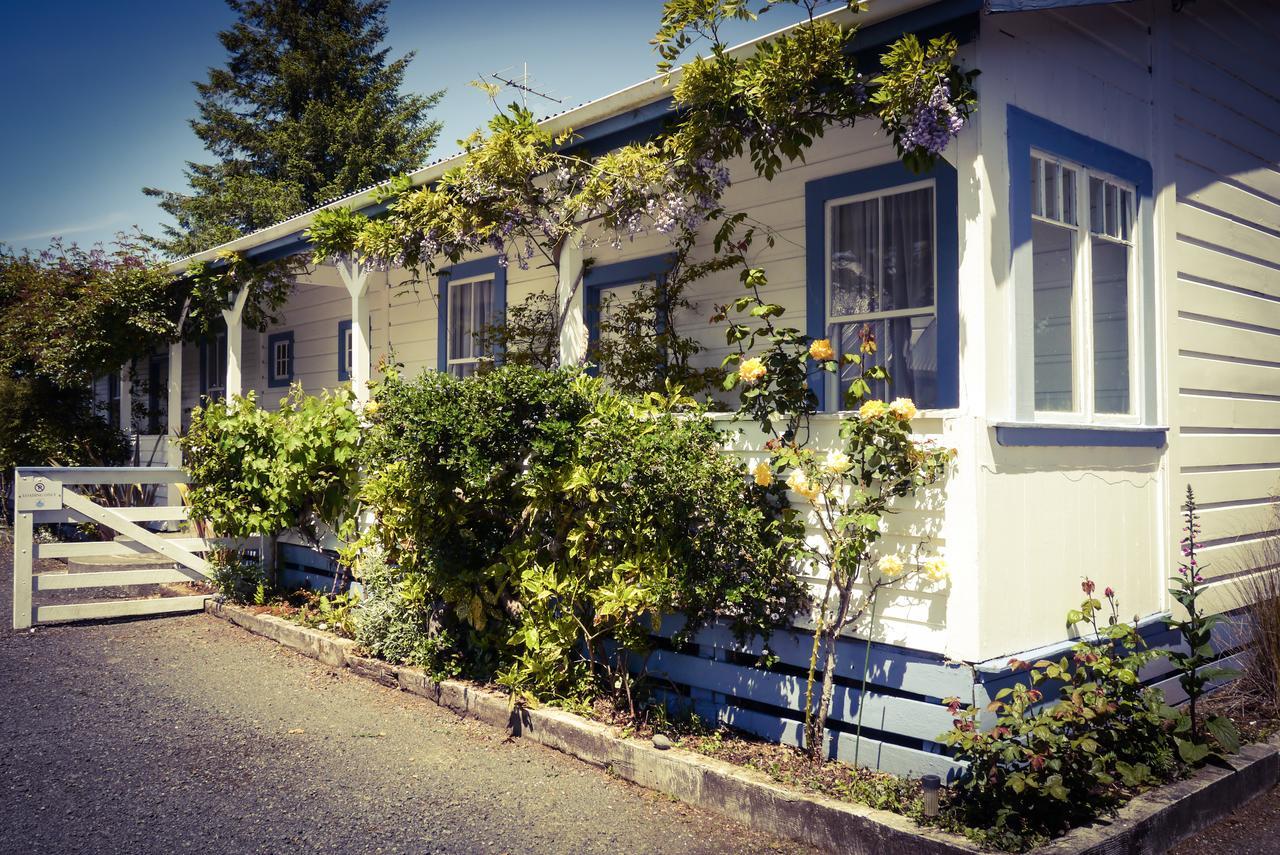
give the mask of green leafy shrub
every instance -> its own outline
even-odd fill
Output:
[[[546,372],[523,366],[504,366],[462,381],[433,371],[407,382],[392,374],[377,388],[362,458],[368,475],[361,498],[377,519],[365,537],[399,570],[399,597],[413,596],[418,610],[405,616],[403,603],[387,607],[411,622],[412,640],[453,636],[472,676],[498,679],[514,691],[535,698],[586,698],[603,678],[627,687],[627,656],[648,649],[649,616],[682,612],[688,633],[717,615],[727,617],[741,634],[762,633],[792,615],[804,599],[788,560],[800,530],[785,505],[781,487],[749,487],[742,466],[719,454],[722,439],[710,424],[657,395],[638,402],[607,391],[600,381],[567,372]],[[403,659],[410,637],[392,646],[364,631],[361,643]],[[388,634],[392,615],[377,617]],[[370,603],[387,599],[370,590]]]
[[[14,378],[0,376],[0,484],[11,475],[15,466],[69,465],[121,465],[128,458],[128,443],[122,432],[112,427],[95,408],[89,388],[81,386],[63,388],[38,376]]]
[[[305,626],[331,632],[343,638],[350,638],[354,637],[355,616],[360,600],[360,595],[352,591],[337,593],[314,591],[304,589],[296,593],[302,600],[294,620]]]
[[[1029,682],[1000,690],[986,711],[995,715],[995,725],[986,731],[980,726],[981,710],[950,701],[956,727],[941,737],[968,766],[951,806],[958,820],[984,843],[1017,851],[1089,821],[1119,805],[1131,791],[1170,779],[1179,771],[1166,727],[1169,711],[1159,690],[1142,686],[1138,671],[1163,653],[1146,649],[1135,627],[1118,619],[1118,601],[1109,587],[1104,594],[1109,610],[1106,627],[1097,626],[1103,603],[1094,597],[1094,583],[1086,579],[1082,586],[1087,596],[1081,608],[1068,616],[1071,623],[1087,622],[1094,632],[1073,647],[1071,657],[1027,663],[1011,659],[1014,668],[1029,668]],[[1053,704],[1042,703],[1055,686],[1059,697]]]
[[[220,598],[238,604],[264,604],[267,598],[269,580],[260,562],[246,557],[236,549],[218,548],[211,551],[208,556],[211,581]]]
[[[207,521],[217,535],[236,537],[277,533],[295,527],[316,542],[321,535],[321,523],[342,537],[350,537],[354,526],[351,503],[357,489],[356,451],[360,437],[359,415],[353,410],[350,389],[310,397],[295,385],[276,412],[258,408],[253,393],[226,401],[213,401],[193,411],[190,428],[181,441],[191,482],[189,497],[192,519]]]
[[[379,548],[363,550],[356,570],[361,586],[360,599],[352,615],[353,636],[368,655],[393,663],[417,665],[427,670],[436,679],[455,676],[460,673],[457,639],[441,627],[439,616],[440,607],[422,583],[422,575],[409,575],[387,563]]]

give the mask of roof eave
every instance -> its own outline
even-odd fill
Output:
[[[377,193],[388,181],[335,200],[236,239],[175,261],[169,265],[170,272],[177,276],[195,263],[212,261],[225,252],[242,253],[257,260],[269,260],[302,251],[307,243],[303,234],[318,211],[343,207],[363,211],[378,204]],[[668,98],[671,86],[681,74],[678,67],[668,76],[658,75],[577,107],[549,117],[538,123],[553,134],[570,129],[587,127]],[[847,26],[857,23],[861,28],[937,3],[941,0],[860,0],[860,11],[854,13],[842,7],[817,17]],[[422,186],[436,181],[448,170],[460,164],[465,156],[460,153],[423,167],[409,175],[412,186]],[[730,54],[744,53],[798,26],[789,25],[733,47]]]

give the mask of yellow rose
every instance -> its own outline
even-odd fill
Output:
[[[938,582],[944,581],[949,577],[943,559],[934,559],[924,563],[921,568],[923,573],[929,581]]]
[[[812,502],[817,497],[820,492],[820,486],[810,482],[802,470],[796,469],[789,475],[786,483],[791,490]]]
[[[826,456],[824,467],[829,473],[837,475],[843,474],[851,469],[852,463],[848,455],[841,451],[837,450],[833,450]]]
[[[879,571],[883,577],[890,579],[898,577],[903,573],[904,565],[901,559],[895,555],[885,555],[879,559],[877,566]]]
[[[752,357],[743,361],[739,368],[739,377],[746,385],[753,385],[763,378],[767,372],[765,365],[759,358]]]
[[[377,400],[371,400],[364,406],[364,413],[367,415],[372,415],[376,413],[379,407]]]
[[[812,342],[809,348],[809,356],[815,360],[822,361],[828,361],[833,359],[835,355],[832,345],[829,339],[817,339]]]
[[[756,464],[753,470],[754,481],[758,486],[767,487],[773,483],[774,477],[770,466],[768,462],[762,460]]]
[[[904,421],[908,421],[912,419],[917,415],[918,411],[912,400],[908,398],[898,398],[888,405],[889,411],[898,419]]]
[[[859,409],[858,414],[860,417],[867,420],[876,418],[888,412],[889,407],[883,401],[874,399],[865,402]]]

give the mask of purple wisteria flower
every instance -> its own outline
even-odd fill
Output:
[[[947,80],[941,80],[933,89],[927,101],[916,109],[915,113],[905,121],[901,139],[903,148],[923,151],[935,156],[940,155],[955,135],[963,128],[964,120],[951,102],[951,90]]]

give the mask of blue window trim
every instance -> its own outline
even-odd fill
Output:
[[[1086,168],[1110,174],[1135,185],[1142,277],[1142,347],[1150,349],[1156,341],[1153,200],[1153,172],[1148,161],[1011,105],[1007,114],[1011,249],[1009,262],[1012,279],[1015,258],[1020,248],[1032,241],[1030,152],[1033,148],[1077,163]],[[1082,446],[1161,447],[1164,443],[1164,429],[1149,428],[1160,435],[1158,444],[1138,443],[1130,430],[1063,429],[1054,425],[1042,426],[1017,427],[1018,442],[1000,442],[1004,445],[1078,445]],[[1150,377],[1142,377],[1143,389],[1142,411],[1152,415],[1156,410],[1156,385]],[[1027,440],[1035,432],[1044,432],[1047,439],[1035,443]]]
[[[292,330],[270,334],[268,337],[266,359],[267,357],[267,379],[269,388],[288,387],[294,380],[294,334]],[[275,345],[283,341],[288,343],[288,371],[286,376],[280,376],[276,374]]]
[[[468,279],[492,274],[494,281],[493,309],[495,318],[505,318],[507,279],[507,269],[500,256],[493,256],[457,264],[446,270],[441,271],[437,277],[438,311],[438,338],[437,371],[448,371],[448,315],[449,283],[450,279]]]
[[[1097,447],[1162,448],[1166,445],[1167,427],[1127,427],[1105,428],[1028,424],[997,424],[995,428],[996,441],[999,445],[1007,447]]]
[[[337,329],[337,374],[339,381],[345,382],[350,380],[346,357],[346,340],[347,334],[352,328],[351,318],[339,321]]]
[[[806,294],[807,333],[814,338],[827,338],[826,260],[826,204],[834,199],[888,190],[895,187],[932,179],[934,183],[937,246],[935,250],[936,278],[936,313],[938,329],[937,400],[928,404],[930,408],[953,408],[959,405],[959,346],[958,279],[959,251],[958,182],[956,168],[940,160],[934,167],[919,174],[896,162],[807,182],[805,186]],[[825,372],[810,380],[821,410],[828,410],[826,376]]]
[[[674,254],[667,253],[603,265],[593,265],[584,273],[584,318],[588,333],[588,349],[593,349],[599,344],[600,304],[605,290],[646,281],[664,281],[674,262]]]
[[[1149,284],[1153,274],[1152,167],[1148,162],[1113,146],[1098,141],[1010,105],[1008,109],[1008,153],[1010,182],[1011,238],[1014,250],[1031,241],[1030,157],[1033,148],[1074,161],[1085,167],[1111,174],[1136,186],[1143,246],[1144,284]]]

